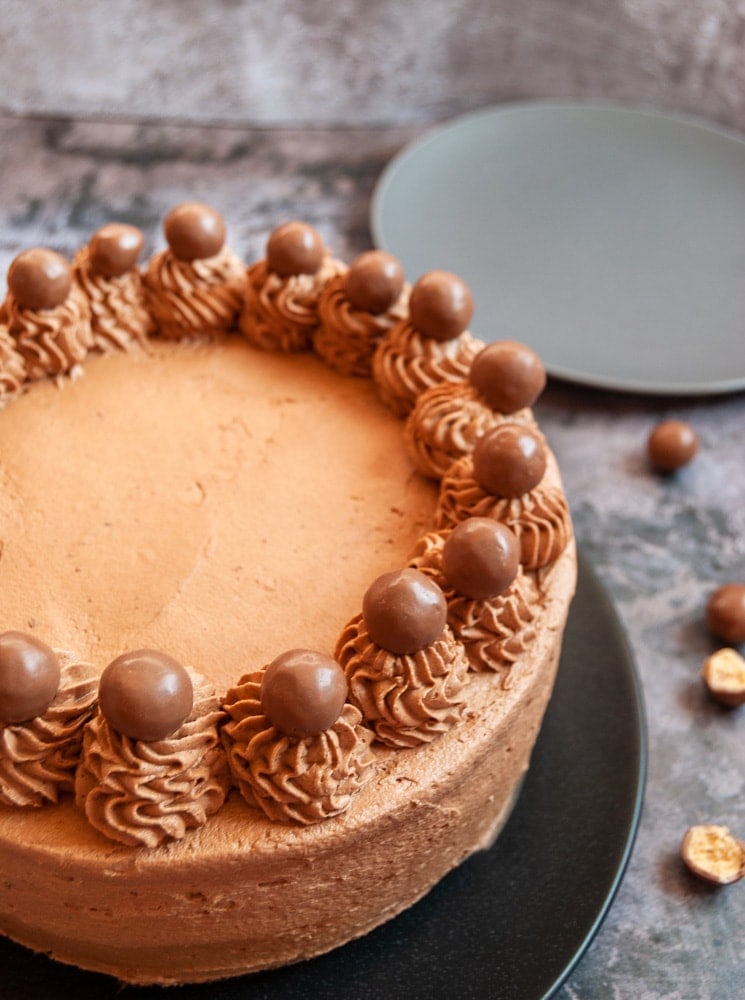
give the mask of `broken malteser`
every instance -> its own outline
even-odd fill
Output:
[[[705,660],[702,671],[702,677],[710,694],[718,701],[728,707],[738,707],[745,704],[745,659],[737,650],[730,648],[722,648],[714,653]]]
[[[690,827],[684,837],[681,848],[682,858],[688,869],[699,878],[716,885],[724,885],[734,883],[745,875],[745,844],[732,835],[726,826],[707,824]]]

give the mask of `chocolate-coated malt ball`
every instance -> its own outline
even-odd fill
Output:
[[[46,248],[39,247],[27,250],[21,253],[13,260],[8,271],[7,280],[8,289],[20,307],[33,310],[43,310],[52,309],[62,304],[69,295],[72,285],[72,270],[68,261],[58,253]]]
[[[325,251],[322,237],[311,225],[298,221],[290,221],[279,226],[269,236],[266,249],[266,264],[268,269],[282,277],[289,277],[302,274],[316,274],[321,266]]]
[[[293,649],[275,658],[266,668],[261,685],[261,703],[263,712],[276,729],[288,736],[301,738],[316,735],[332,727],[341,714],[347,697],[348,683],[342,667],[332,658],[322,653],[304,649]]]
[[[537,353],[524,344],[508,339],[487,344],[475,357],[469,370],[469,383],[481,394],[492,409],[505,414],[513,413],[534,403],[545,387],[546,373],[542,362]]]
[[[662,472],[673,472],[687,464],[692,460],[698,450],[698,439],[696,433],[692,427],[684,421],[674,420],[667,420],[658,424],[650,433],[647,444],[649,459],[654,468]]]
[[[90,265],[92,272],[106,278],[118,277],[132,270],[135,266],[144,246],[144,234],[137,227],[121,223],[111,223],[102,227],[94,234],[89,243]]]
[[[432,644],[442,634],[447,618],[447,605],[441,589],[433,580],[415,569],[406,568],[382,574],[370,585],[363,598],[363,619],[370,638],[376,645],[393,653],[402,655],[414,653]]]
[[[177,206],[169,212],[164,221],[164,234],[171,250],[175,257],[184,261],[209,258],[218,254],[224,245],[226,237],[226,227],[222,216],[215,210],[206,204],[198,202],[186,202]]]
[[[16,631],[8,631],[0,635],[0,722],[11,724],[22,723],[44,714],[56,695],[59,687],[61,671],[57,656],[49,646],[32,636]]]
[[[151,742],[166,738],[179,728],[193,709],[193,686],[188,673],[182,665],[167,654],[152,649],[141,649],[124,653],[112,661],[102,673],[99,684],[99,704],[102,712],[111,727],[120,733],[133,739]]]
[[[473,476],[485,491],[496,497],[517,498],[529,492],[539,484],[545,473],[547,461],[545,447],[537,434],[526,426],[515,423],[504,423],[493,427],[477,440],[473,453]]]
[[[382,314],[397,301],[404,287],[404,273],[400,262],[392,255],[383,251],[374,250],[363,253],[353,261],[346,275],[345,282],[346,294],[352,306],[359,310],[376,315]]]
[[[442,566],[445,577],[457,593],[476,600],[488,600],[501,594],[511,585],[519,570],[520,545],[516,535],[505,525],[491,518],[479,517],[470,517],[456,526],[446,539],[442,554]]]
[[[441,270],[433,270],[422,275],[413,286],[409,304],[409,311],[411,323],[419,332],[432,339],[443,342],[453,339],[466,330],[473,314],[473,302],[470,290],[464,281],[454,274]]]
[[[707,602],[706,613],[706,618],[709,629],[716,635],[730,644],[736,645],[745,642],[745,584],[732,582],[723,585],[716,589]]]

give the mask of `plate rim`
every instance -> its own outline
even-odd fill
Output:
[[[620,117],[657,121],[698,131],[741,146],[745,158],[745,133],[690,113],[662,110],[642,105],[636,106],[609,100],[565,100],[521,99],[486,106],[460,114],[429,127],[398,150],[385,165],[377,178],[371,195],[368,215],[372,240],[376,247],[394,254],[396,250],[387,240],[383,224],[384,204],[396,176],[414,157],[449,134],[485,121],[516,115],[539,113],[602,113]],[[546,363],[547,374],[561,380],[591,388],[643,395],[683,396],[725,395],[745,390],[745,374],[713,380],[660,380],[587,373],[562,364]]]

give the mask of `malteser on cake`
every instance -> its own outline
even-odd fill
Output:
[[[142,234],[118,223],[100,230],[70,263],[42,247],[20,254],[11,267],[0,319],[0,858],[0,932],[64,962],[140,984],[208,981],[294,962],[345,944],[411,905],[466,856],[493,843],[518,792],[552,688],[576,570],[571,524],[555,461],[530,410],[546,376],[532,351],[511,341],[487,348],[467,330],[474,304],[460,277],[436,270],[408,285],[397,261],[375,252],[347,265],[336,259],[313,227],[292,221],[270,234],[265,258],[247,268],[227,246],[224,222],[211,207],[194,202],[176,207],[165,220],[166,247],[140,269]]]

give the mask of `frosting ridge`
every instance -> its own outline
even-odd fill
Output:
[[[567,501],[561,489],[545,482],[519,497],[508,498],[496,497],[485,490],[473,476],[473,464],[471,456],[464,456],[453,464],[442,480],[434,522],[438,529],[452,527],[471,516],[491,517],[504,523],[513,530],[519,541],[521,553],[520,562],[526,570],[538,569],[553,563],[564,549],[572,534],[571,523]]]
[[[39,807],[47,803],[57,803],[61,792],[73,790],[75,772],[81,753],[84,727],[96,708],[97,680],[94,669],[86,664],[77,662],[71,655],[56,651],[62,666],[59,689],[51,704],[43,714],[23,723],[0,725],[0,803],[7,806],[26,807]]]
[[[93,344],[89,305],[85,294],[77,285],[73,284],[68,295],[62,303],[50,309],[38,309],[22,308],[10,293],[6,299],[7,324],[9,332],[15,341],[16,348],[27,363],[27,379],[39,379],[49,375],[53,376],[67,373],[77,364],[83,361]]]
[[[260,260],[248,268],[245,300],[239,321],[239,328],[249,342],[260,349],[292,353],[309,349],[320,321],[318,310],[319,297],[324,286],[332,278],[345,270],[346,266],[326,253],[316,273],[301,273],[284,276],[269,269],[266,260]]]
[[[82,757],[75,779],[76,804],[82,809],[92,826],[109,838],[129,846],[153,847],[170,840],[181,840],[189,830],[202,826],[221,806],[229,789],[227,762],[220,742],[219,727],[223,717],[213,686],[202,677],[191,672],[194,691],[194,708],[187,720],[168,738],[151,742],[138,741],[119,733],[110,726],[100,710],[85,728]]]
[[[134,268],[118,275],[108,276],[99,273],[91,264],[91,252],[89,246],[80,249],[73,262],[73,271],[77,282],[89,301],[94,347],[103,352],[130,349],[134,346],[144,347],[147,339],[155,330],[154,322],[145,306],[142,279],[139,269]]]
[[[143,275],[147,306],[161,336],[174,339],[198,333],[212,333],[230,330],[235,326],[242,304],[245,287],[245,269],[241,261],[226,245],[214,256],[187,260],[179,258],[169,249],[161,251],[151,259]]]
[[[422,334],[408,318],[393,326],[381,339],[373,355],[373,377],[382,400],[395,414],[403,418],[411,412],[420,393],[434,385],[444,382],[462,382],[466,380],[471,362],[484,345],[467,330],[452,339],[440,341]]]
[[[464,690],[467,680],[468,665],[462,645],[458,643],[447,626],[439,639],[430,645],[411,654],[395,654],[383,649],[371,640],[361,614],[350,621],[340,635],[335,653],[336,658],[344,668],[349,682],[349,700],[359,708],[366,723],[373,729],[378,740],[391,747],[412,747],[429,742],[452,727],[463,715],[465,708]]]
[[[248,804],[262,810],[270,820],[293,822],[308,825],[336,816],[347,809],[353,797],[363,786],[371,775],[372,756],[368,751],[373,734],[362,725],[362,715],[353,705],[346,703],[336,722],[326,730],[311,736],[293,737],[280,733],[263,712],[261,702],[262,670],[245,676],[228,692],[223,707],[230,719],[223,728],[223,737],[230,768],[237,786]]]

